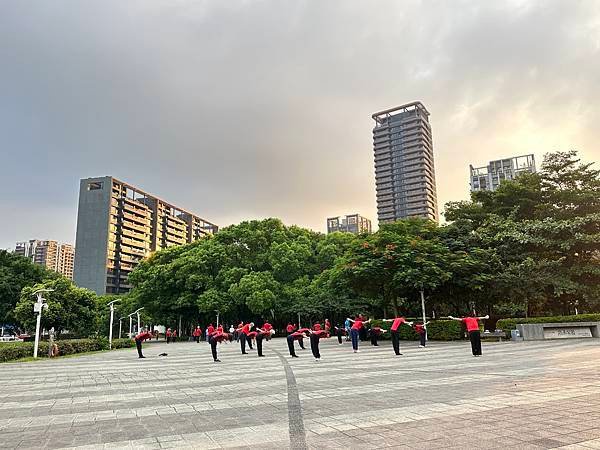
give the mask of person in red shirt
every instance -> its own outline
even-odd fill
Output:
[[[210,336],[214,333],[215,329],[212,323],[211,322],[207,328],[208,337],[209,336]]]
[[[360,330],[362,329],[365,323],[370,323],[371,319],[365,321],[361,314],[355,320],[348,318],[346,319],[351,322],[352,326],[350,330],[351,339],[352,341],[352,345],[354,353],[359,352],[358,346]]]
[[[325,331],[329,333],[330,333],[331,329],[331,321],[330,323],[329,319],[325,319]]]
[[[198,343],[199,343],[202,332],[200,326],[197,326],[194,330],[192,336],[193,334],[194,340]]]
[[[270,340],[271,337],[275,332],[269,324],[265,323],[262,328],[257,328],[255,333],[257,333],[255,337],[258,357],[264,357],[262,349],[263,349],[262,343],[264,339]],[[270,329],[266,330],[265,325],[269,325]]]
[[[301,328],[296,331],[288,334],[287,339],[288,349],[291,357],[295,358],[299,357],[295,354],[294,345],[294,340],[301,340],[309,335],[309,328]]]
[[[139,358],[145,358],[142,353],[142,342],[147,339],[151,339],[153,335],[147,330],[149,329],[144,329],[143,331],[136,335],[134,339],[135,341],[138,354]]]
[[[267,321],[263,323],[262,330],[267,331],[271,331],[273,328],[273,326]]]
[[[177,337],[177,331],[175,328],[172,333],[172,342],[175,342]]]
[[[253,328],[255,323],[251,322],[244,325],[240,328],[238,328],[241,351],[242,354],[247,354],[246,349],[246,344],[248,344],[250,349],[253,349],[251,338],[247,335],[251,332],[252,326]]]
[[[217,344],[226,341],[231,341],[232,339],[231,335],[218,330],[214,332],[208,337],[208,341],[211,347],[211,351],[213,358],[214,362],[222,362],[218,359],[217,350]]]
[[[394,351],[396,356],[401,356],[400,350],[400,346],[399,327],[403,324],[407,325],[412,326],[412,322],[407,322],[404,317],[397,317],[393,319],[383,319],[384,322],[392,322],[392,326],[390,328],[391,338]]]
[[[167,328],[166,333],[165,331],[166,342],[167,344],[170,343],[172,334],[172,332],[170,328]]]
[[[369,331],[370,337],[370,341],[372,346],[379,346],[378,341],[379,338],[386,330],[376,326],[377,327],[371,327]]]
[[[313,325],[313,329],[309,330],[310,336],[310,340],[311,350],[316,362],[319,362],[321,357],[319,347],[319,342],[321,338],[325,337],[329,337],[329,331],[321,329],[321,325],[318,323]]]
[[[430,322],[425,322],[425,324],[415,324],[414,327],[415,332],[419,335],[420,341],[420,347],[423,348],[426,346],[427,334],[426,327],[429,323]]]
[[[287,328],[286,326],[286,331],[288,335],[288,336],[293,333],[294,333],[296,329],[296,325],[294,324],[288,323]],[[305,348],[303,338],[301,335],[300,337],[296,339],[298,341],[300,348],[304,350]]]
[[[450,319],[462,322],[464,323],[468,333],[471,344],[472,352],[473,356],[477,357],[482,355],[481,342],[480,330],[479,325],[479,321],[489,319],[489,315],[478,317],[474,314],[471,316],[460,318],[456,318],[452,316],[448,316]]]

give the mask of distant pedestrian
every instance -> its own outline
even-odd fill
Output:
[[[401,356],[400,349],[400,334],[399,327],[403,324],[407,325],[412,326],[412,322],[407,322],[404,317],[397,317],[393,319],[383,319],[384,322],[392,322],[392,327],[391,325],[390,331],[393,349],[396,356]]]
[[[305,328],[302,328],[287,335],[287,339],[288,349],[291,357],[295,358],[299,357],[295,354],[294,343],[295,340],[300,340],[309,335],[309,329]]]
[[[166,332],[165,333],[166,342],[167,344],[171,342],[172,332],[170,328],[167,328]]]
[[[338,344],[341,345],[343,344],[342,338],[344,334],[345,331],[344,326],[339,323],[337,323],[335,327],[335,329],[338,341]]]
[[[478,317],[473,313],[473,315],[468,317],[460,318],[456,318],[452,316],[448,316],[450,319],[463,322],[467,330],[471,344],[472,352],[473,356],[477,357],[482,355],[481,340],[479,324],[479,321],[489,319],[489,315]]]
[[[372,346],[379,346],[378,341],[381,336],[386,330],[385,330],[380,327],[374,326],[376,327],[372,327],[369,329],[370,341]]]
[[[147,339],[152,339],[153,335],[146,329],[143,330],[143,331],[136,335],[134,339],[135,341],[138,354],[139,358],[145,358],[142,353],[142,342]]]
[[[231,336],[221,331],[214,331],[208,338],[208,342],[211,347],[211,351],[214,362],[221,362],[217,354],[217,344],[226,341],[231,341]]]
[[[419,335],[420,341],[420,347],[423,348],[426,346],[426,335],[427,337],[426,327],[429,323],[430,322],[425,322],[425,324],[415,324],[414,327],[415,332]]]
[[[171,339],[172,337],[172,342],[175,342],[177,337],[177,329],[174,329],[172,333]]]
[[[362,320],[364,319],[361,315],[355,318],[357,319],[352,319],[348,318],[347,320],[351,322],[352,326],[350,330],[352,345],[354,353],[359,353],[359,336],[361,331],[364,327],[364,323],[370,323],[371,320]]]
[[[192,334],[196,343],[199,343],[200,339],[200,338],[202,335],[202,331],[199,325],[194,329],[194,330]]]
[[[351,333],[350,332],[352,324],[349,318],[348,317],[344,323],[344,327],[346,334],[346,341],[350,341],[351,337]]]
[[[309,330],[310,336],[310,341],[311,351],[316,362],[319,362],[321,357],[319,346],[320,339],[325,337],[329,337],[329,331],[321,329],[321,325],[318,323],[313,325],[313,329]]]

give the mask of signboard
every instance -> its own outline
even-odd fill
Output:
[[[559,328],[544,328],[544,339],[556,339],[579,338],[589,338],[593,337],[591,331],[590,327],[564,327]]]

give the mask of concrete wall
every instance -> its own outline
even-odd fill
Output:
[[[109,219],[112,182],[112,177],[82,179],[80,183],[80,189],[78,210],[75,259],[74,264],[74,280],[77,285],[94,291],[100,295],[105,294],[107,270],[107,250],[109,227]],[[89,190],[89,183],[102,183],[102,189]]]

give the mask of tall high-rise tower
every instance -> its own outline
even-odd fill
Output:
[[[371,116],[376,121],[373,133],[377,202],[379,223],[386,223],[409,217],[423,217],[438,222],[438,212],[431,127],[429,123],[429,113],[421,102],[415,102],[376,113]]]

